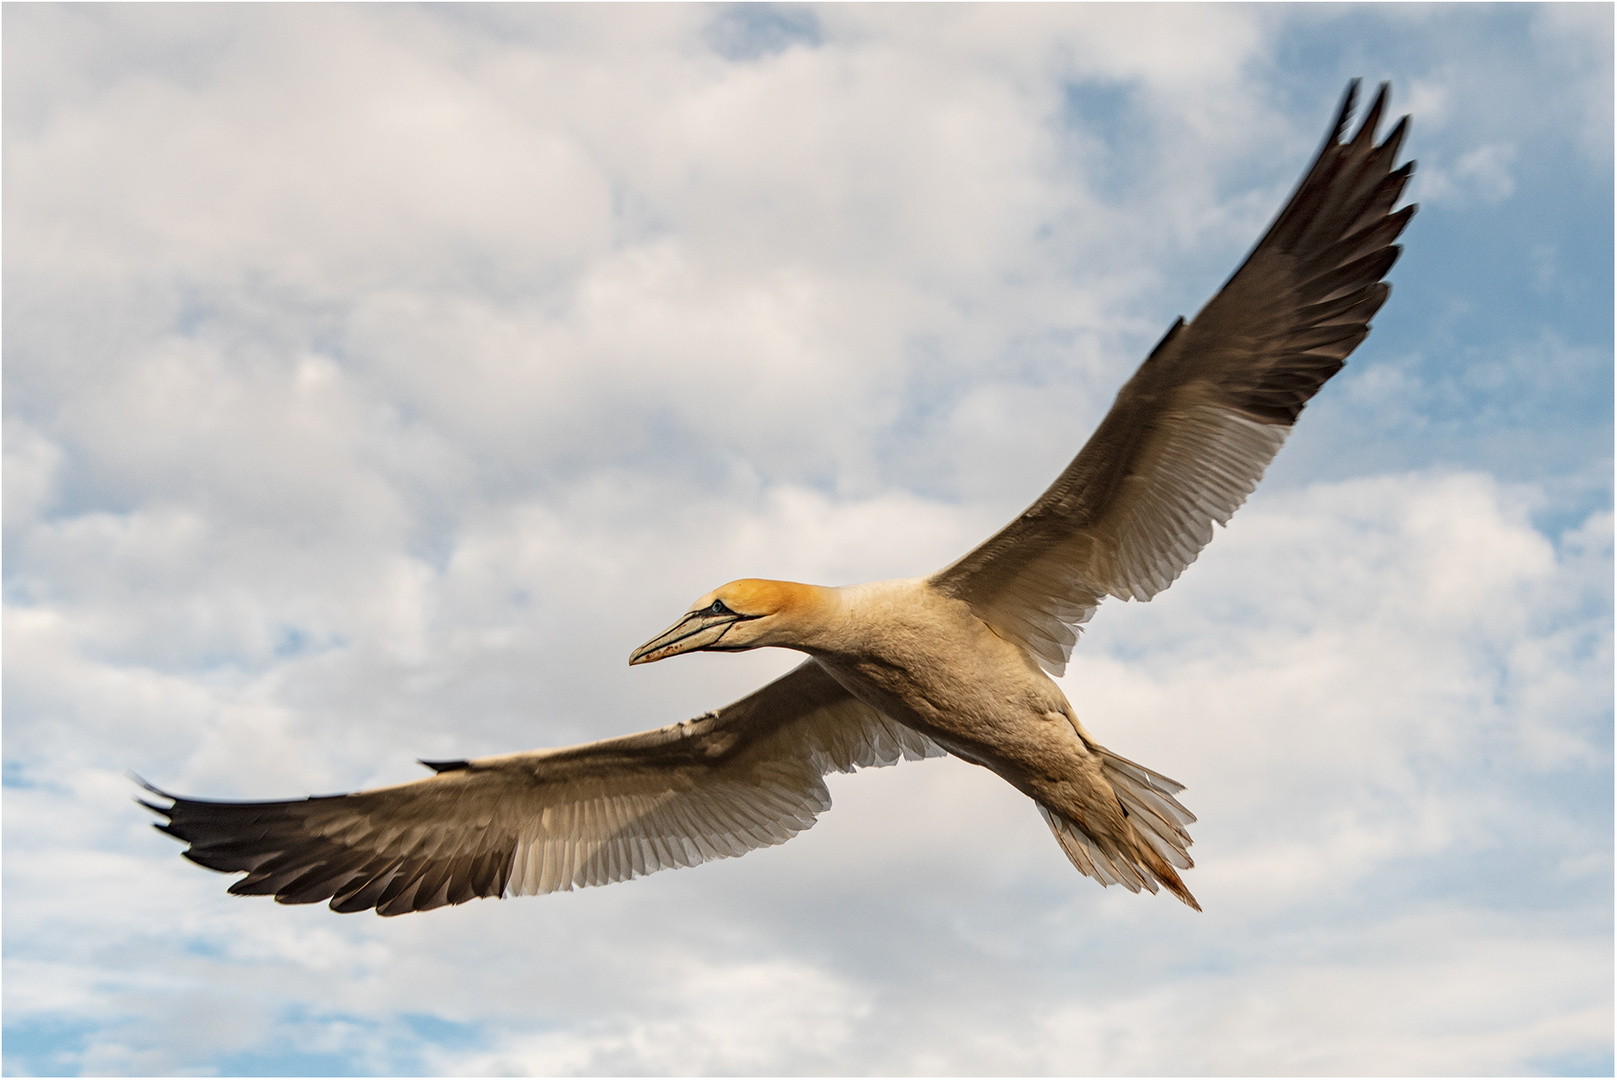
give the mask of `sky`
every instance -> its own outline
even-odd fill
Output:
[[[4,655],[4,1072],[26,1074],[1610,1074],[1613,1067],[1612,415],[1613,411],[1612,14],[1611,6],[425,6],[12,5],[3,9]],[[1306,411],[1260,489],[1174,587],[1148,604],[1103,603],[1061,684],[1103,743],[1186,784],[1201,912],[1078,876],[1026,798],[979,767],[938,759],[831,778],[834,808],[790,844],[622,885],[382,919],[235,897],[151,825],[127,773],[192,796],[283,799],[409,781],[431,760],[564,745],[685,720],[738,697],[796,661],[773,649],[627,668],[627,655],[715,585],[748,575],[832,584],[931,573],[1030,503],[1074,454],[1152,343],[1223,283],[1297,182],[1352,76],[1392,82],[1393,115],[1411,112],[1416,215],[1373,333]]]

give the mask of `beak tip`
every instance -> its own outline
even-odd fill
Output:
[[[628,660],[629,666],[636,666],[653,662],[663,658],[669,653],[666,647],[653,647],[654,643],[648,643],[647,645],[643,645],[632,652]]]
[[[631,653],[629,660],[630,667],[648,663],[689,652],[705,650],[723,638],[736,617],[704,617],[704,611],[690,612],[677,623],[662,634],[645,643]]]

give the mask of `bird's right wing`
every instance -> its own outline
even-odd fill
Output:
[[[1254,489],[1303,407],[1369,332],[1369,321],[1390,294],[1383,278],[1400,252],[1396,240],[1416,208],[1392,210],[1413,170],[1413,162],[1394,169],[1407,117],[1377,146],[1374,135],[1388,96],[1384,84],[1355,136],[1341,142],[1353,110],[1355,83],[1350,87],[1323,147],[1285,208],[1240,268],[1188,325],[1179,319],[1120,392],[1112,408],[1078,456],[1034,504],[988,541],[930,580],[943,594],[963,600],[1000,635],[1024,645],[1050,672],[1061,675],[1081,625],[1106,595],[1146,601],[1171,584]]]
[[[854,699],[812,659],[745,698],[694,720],[638,734],[560,749],[433,764],[438,774],[416,782],[364,792],[281,802],[219,802],[178,797],[150,788],[173,805],[144,804],[170,820],[156,827],[190,844],[185,856],[209,868],[248,875],[230,886],[233,894],[272,895],[285,904],[330,900],[332,909],[395,915],[490,896],[543,893],[620,881],[672,867],[684,867],[784,842],[809,826],[831,804],[824,775],[945,753],[935,743]]]

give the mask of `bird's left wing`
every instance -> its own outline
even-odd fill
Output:
[[[431,765],[438,774],[412,783],[357,793],[279,802],[219,802],[179,797],[148,787],[172,805],[144,804],[169,820],[156,827],[190,844],[184,855],[205,867],[247,874],[229,888],[235,894],[272,895],[285,904],[330,900],[333,910],[394,915],[492,896],[543,893],[614,882],[782,843],[806,828],[831,804],[824,775],[945,753],[935,743],[853,699],[816,661],[811,660],[745,698],[690,722],[584,745]]]
[[[1332,130],[1292,198],[1242,266],[1188,325],[1179,319],[1124,387],[1098,429],[1066,470],[1030,508],[989,540],[930,580],[941,593],[964,600],[999,634],[1026,647],[1048,671],[1061,675],[1081,625],[1106,595],[1145,601],[1171,584],[1254,489],[1303,407],[1369,332],[1369,321],[1391,291],[1382,279],[1401,250],[1394,242],[1416,208],[1392,211],[1414,167],[1412,162],[1393,169],[1408,120],[1401,120],[1379,146],[1373,140],[1388,94],[1384,84],[1355,136],[1342,142],[1353,108],[1356,83],[1350,85]]]

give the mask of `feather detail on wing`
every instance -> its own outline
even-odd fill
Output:
[[[1106,595],[1146,601],[1169,586],[1212,538],[1212,523],[1225,524],[1258,483],[1303,407],[1369,332],[1369,322],[1391,291],[1382,279],[1402,250],[1394,243],[1416,209],[1392,210],[1413,170],[1413,162],[1392,169],[1408,124],[1406,116],[1378,146],[1373,138],[1387,99],[1384,85],[1352,140],[1340,142],[1352,113],[1357,82],[1351,84],[1325,145],[1286,206],[1240,268],[1189,325],[1178,320],[1122,390],[1096,432],[1065,471],[1030,508],[989,540],[930,580],[942,593],[964,600],[998,633],[1021,644],[1051,673],[1062,674],[1080,628]]]
[[[247,873],[229,891],[299,904],[329,900],[333,910],[394,915],[492,896],[543,893],[615,882],[781,843],[809,827],[830,802],[824,775],[945,753],[936,744],[854,699],[812,659],[751,695],[702,718],[643,733],[562,749],[431,764],[437,775],[408,784],[364,792],[283,802],[217,802],[178,797],[147,787],[173,805],[144,804],[169,820],[157,827],[190,844],[185,856],[215,870]]]

